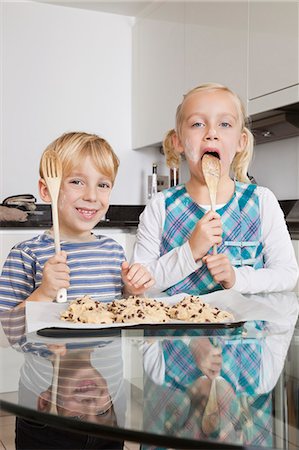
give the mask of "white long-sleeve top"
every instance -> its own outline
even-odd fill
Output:
[[[261,238],[263,246],[264,268],[258,269],[249,266],[235,267],[236,281],[233,288],[241,293],[277,292],[291,290],[295,287],[298,276],[298,266],[292,244],[283,213],[275,196],[268,188],[258,186],[256,191],[259,201],[261,224]],[[160,247],[165,218],[165,204],[164,195],[160,192],[149,203],[141,215],[132,261],[144,264],[150,271],[155,279],[156,283],[152,292],[161,292],[177,283],[199,268],[203,263],[194,260],[190,246],[188,241],[160,257]],[[222,207],[224,205],[217,205],[216,210]],[[208,206],[200,205],[202,207],[208,209]]]

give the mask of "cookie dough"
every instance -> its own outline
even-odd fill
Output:
[[[215,307],[210,306],[208,303],[205,303],[197,296],[190,295],[185,297],[179,302],[171,307],[169,310],[169,315],[172,319],[198,323],[213,323],[229,321],[234,321],[234,318],[232,314],[228,312]]]
[[[213,323],[231,321],[235,320],[232,314],[203,302],[200,297],[190,295],[185,297],[179,302],[173,306],[169,306],[165,303],[154,299],[135,296],[130,296],[129,298],[117,300],[109,303],[103,303],[86,296],[77,299],[69,304],[67,310],[61,313],[61,319],[67,321],[78,323],[103,324],[122,323],[166,323],[174,320],[197,323]]]

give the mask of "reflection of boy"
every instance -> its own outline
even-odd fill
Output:
[[[25,363],[22,372],[19,395],[19,401],[22,406],[29,407],[43,413],[49,413],[53,403],[57,409],[57,413],[61,418],[65,417],[107,426],[123,426],[125,411],[125,398],[122,379],[122,364],[120,340],[112,338],[106,341],[101,340],[93,345],[99,346],[93,349],[89,348],[78,350],[65,350],[63,345],[54,349],[51,345],[50,350],[60,354],[60,360],[57,384],[57,400],[52,399],[52,389],[55,390],[56,384],[51,361],[28,352],[25,357]],[[45,449],[59,450],[64,449],[122,449],[122,442],[110,441],[103,438],[60,429],[47,425],[18,418],[16,424],[16,450],[34,449],[38,450]],[[45,354],[49,353],[45,348],[42,352],[42,346],[40,351]],[[32,349],[37,350],[38,346],[33,345]],[[55,358],[52,354],[51,360]]]
[[[117,297],[123,294],[141,294],[154,283],[148,270],[139,264],[129,265],[125,258],[123,248],[111,238],[93,235],[92,230],[108,210],[110,196],[117,172],[119,161],[109,144],[97,135],[73,132],[62,135],[47,147],[45,151],[52,150],[58,154],[62,164],[62,178],[58,202],[59,223],[62,252],[55,254],[52,229],[38,236],[17,245],[12,249],[4,265],[0,281],[0,309],[6,310],[21,304],[25,301],[53,301],[59,289],[64,288],[68,289],[68,299],[72,300],[86,294],[99,297]],[[52,201],[44,179],[41,163],[39,186],[40,196],[46,202]]]

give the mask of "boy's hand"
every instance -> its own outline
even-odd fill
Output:
[[[125,289],[128,294],[135,295],[139,295],[144,293],[148,289],[154,285],[155,281],[150,273],[145,267],[138,263],[134,263],[130,267],[128,262],[126,261],[122,263],[122,278],[125,285]]]
[[[70,270],[66,263],[67,259],[67,255],[65,251],[60,252],[52,257],[46,262],[44,267],[42,280],[41,284],[37,290],[41,301],[45,301],[54,300],[59,289],[63,288],[67,289],[70,285]],[[38,297],[36,299],[38,302]]]
[[[208,269],[213,277],[214,281],[222,285],[225,289],[229,289],[233,287],[235,283],[236,279],[235,273],[229,259],[226,255],[222,254],[218,254],[216,255],[207,255],[201,260],[206,264]]]
[[[222,241],[222,225],[219,214],[213,211],[208,211],[198,222],[189,240],[189,244],[195,261],[202,259],[213,245],[219,245]]]

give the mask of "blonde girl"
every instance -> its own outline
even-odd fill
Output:
[[[157,290],[166,292],[171,295],[181,292],[198,295],[216,290],[233,288],[243,293],[269,292],[294,289],[298,275],[298,268],[290,238],[281,209],[274,195],[269,189],[251,184],[247,176],[247,172],[253,151],[253,137],[248,127],[244,108],[240,99],[233,91],[219,84],[207,83],[194,88],[185,95],[176,112],[176,129],[167,135],[167,143],[172,134],[173,151],[185,155],[190,174],[188,181],[158,194],[148,205],[141,216],[133,258],[146,265],[155,278]],[[202,158],[205,153],[211,153],[220,159],[221,173],[217,194],[216,212],[210,211],[210,202],[209,193],[202,171]],[[216,244],[218,248],[218,255],[213,255],[211,249]]]

